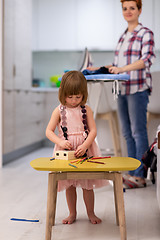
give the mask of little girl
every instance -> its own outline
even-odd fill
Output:
[[[47,127],[46,131],[46,135],[48,139],[55,143],[54,151],[67,149],[68,150],[75,150],[75,157],[89,156],[100,156],[100,152],[94,140],[97,133],[95,121],[94,122],[92,111],[89,106],[85,105],[88,95],[87,86],[87,82],[84,76],[81,72],[75,71],[69,71],[63,75],[61,83],[59,90],[59,99],[61,104],[53,111],[52,115]],[[95,215],[94,210],[94,195],[93,188],[100,187],[104,186],[108,184],[107,180],[60,180],[58,183],[58,191],[66,190],[66,197],[69,210],[69,216],[61,222],[65,224],[72,224],[76,219],[76,202],[77,196],[76,191],[76,187],[81,187],[83,190],[83,196],[89,220],[90,220],[92,224],[97,224],[102,221]],[[57,126],[59,132],[58,137],[54,132]]]

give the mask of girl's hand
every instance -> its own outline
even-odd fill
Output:
[[[86,152],[87,149],[83,144],[79,146],[78,147],[75,152],[75,155],[77,158],[84,155]]]
[[[59,145],[61,148],[71,150],[72,148],[72,147],[71,143],[67,140],[62,140],[59,144]]]
[[[122,71],[123,73],[122,68],[120,68],[112,66],[112,67],[109,68],[109,72],[115,74],[122,73]]]

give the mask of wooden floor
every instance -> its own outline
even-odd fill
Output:
[[[48,157],[52,156],[52,148],[43,148],[25,156],[5,166],[0,171],[0,240],[45,240],[45,230],[46,209],[47,191],[47,172],[39,172],[31,168],[29,164],[31,160],[40,157]],[[116,225],[114,209],[113,193],[112,186],[108,186],[95,191],[95,210],[97,215],[104,221],[98,225],[92,225],[87,218],[83,201],[81,189],[78,189],[78,200],[77,205],[78,217],[76,222],[71,225],[65,225],[61,224],[61,220],[67,216],[68,212],[65,197],[65,192],[58,193],[57,202],[56,222],[52,235],[52,240],[104,240],[120,240],[119,228]],[[149,182],[147,188],[140,189],[128,190],[124,193],[125,206],[127,229],[127,240],[160,240],[160,211],[157,204],[155,186]],[[10,218],[39,219],[38,223],[25,222],[19,221],[11,221]]]

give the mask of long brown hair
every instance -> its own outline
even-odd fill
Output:
[[[64,105],[65,105],[65,101],[66,97],[70,96],[71,95],[75,95],[82,94],[83,96],[82,100],[81,105],[84,105],[86,102],[88,97],[87,82],[86,78],[84,76],[81,72],[77,71],[70,71],[66,73],[62,76],[62,78],[59,90],[59,101]]]

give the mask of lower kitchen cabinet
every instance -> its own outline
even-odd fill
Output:
[[[13,97],[14,93],[13,91],[4,91],[3,94],[4,103],[3,106],[3,141],[3,153],[7,153],[13,151],[14,149],[14,104],[13,100],[14,96]]]
[[[18,90],[16,91],[4,91],[4,110],[3,133],[3,137],[4,141],[3,148],[3,153],[5,154],[14,151],[45,139],[45,127],[46,129],[45,120],[45,93],[39,93],[28,91]]]

